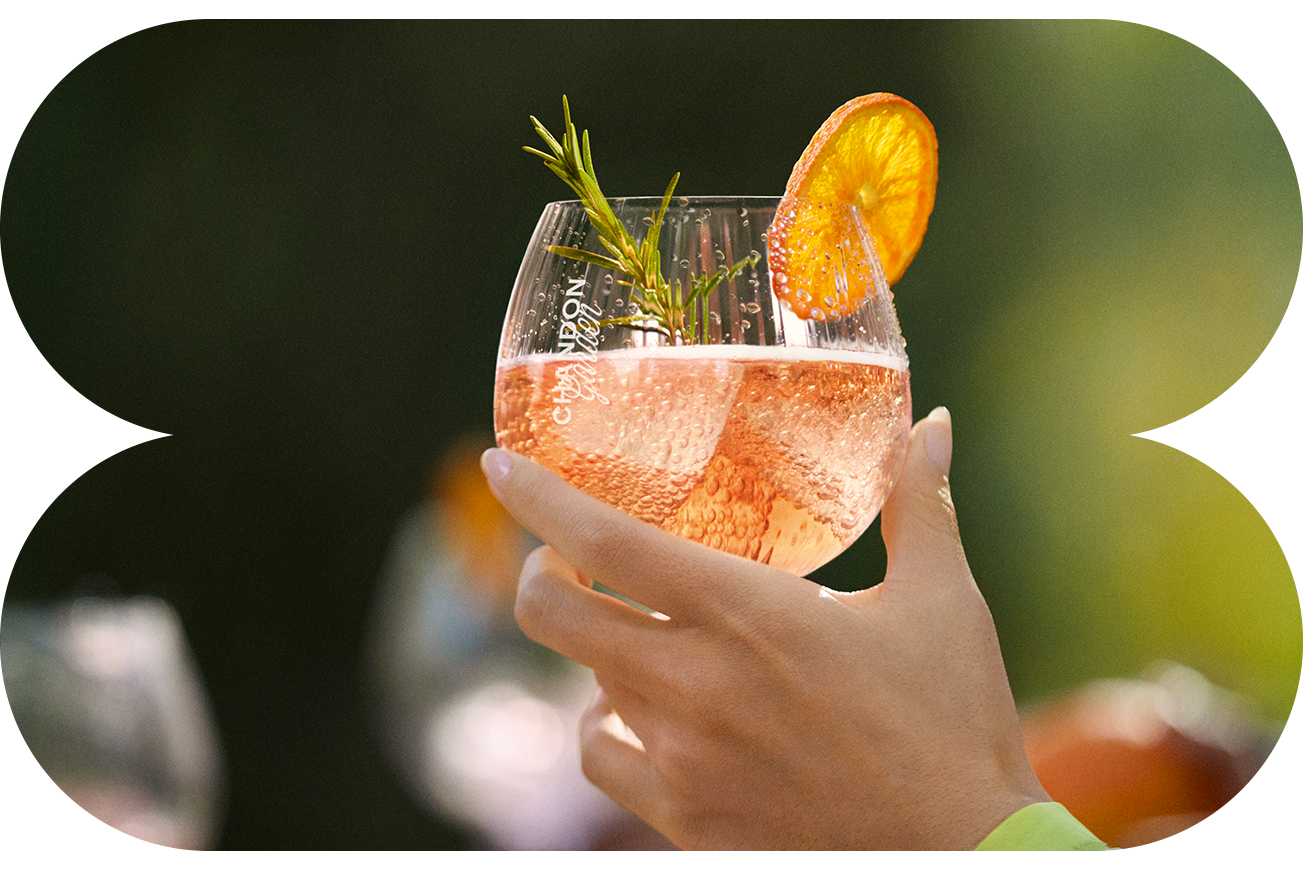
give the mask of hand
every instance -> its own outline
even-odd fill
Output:
[[[940,408],[914,427],[904,471],[881,515],[889,566],[881,585],[845,594],[764,565],[715,551],[640,522],[581,493],[538,465],[502,450],[487,451],[481,462],[495,494],[523,525],[551,544],[533,552],[523,571],[516,606],[517,620],[530,637],[593,669],[601,689],[581,722],[583,770],[594,783],[683,848],[970,849],[1007,817],[1027,804],[1048,800],[1027,759],[993,624],[964,557],[949,491],[950,415]],[[591,587],[595,581],[658,612],[649,615]]]

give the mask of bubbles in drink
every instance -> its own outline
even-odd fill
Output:
[[[534,355],[507,362],[498,371],[495,417],[500,444],[549,467],[583,490],[657,526],[724,551],[803,574],[825,563],[861,534],[877,514],[904,460],[911,417],[907,370],[889,358],[867,353],[715,346],[692,348],[646,348],[594,354],[584,363],[592,367],[592,390],[610,402],[565,400],[566,366],[576,362],[572,355]]]

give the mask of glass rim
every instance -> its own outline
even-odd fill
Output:
[[[771,200],[777,203],[783,199],[783,195],[691,195],[673,194],[670,201],[672,205],[684,200],[695,202],[710,200],[721,201]],[[606,202],[622,202],[639,203],[644,201],[658,204],[663,200],[663,195],[639,195],[635,196],[616,196],[606,197]],[[547,202],[546,205],[561,205],[582,204],[582,200],[575,198]]]
[[[852,219],[866,220],[864,210],[853,203],[802,196],[782,196],[778,195],[750,196],[715,195],[683,196],[677,194],[672,196],[666,210],[667,217],[679,216],[675,219],[693,215],[698,210],[705,210],[709,215],[713,209],[723,215],[734,213],[745,216],[749,210],[764,214],[767,218],[779,215],[784,208],[797,212],[810,210],[841,214]],[[616,214],[623,212],[633,214],[656,214],[660,209],[663,196],[632,196],[628,197],[609,197],[605,201]],[[588,209],[579,198],[547,202],[541,209],[541,215],[577,212],[588,215]]]
[[[756,203],[758,207],[777,206],[786,199],[801,202],[818,203],[825,206],[852,208],[858,208],[855,204],[802,196],[766,195],[683,195],[675,194],[670,199],[669,208],[715,203],[746,204]],[[622,204],[635,206],[646,205],[659,208],[664,197],[660,195],[652,196],[606,197],[608,204]],[[544,204],[544,208],[556,206],[583,206],[582,200],[578,199],[554,200]]]

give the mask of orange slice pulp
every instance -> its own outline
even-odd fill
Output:
[[[852,313],[874,292],[873,269],[855,244],[861,223],[872,239],[887,285],[896,284],[920,247],[934,203],[937,174],[937,142],[933,126],[917,107],[897,95],[878,93],[855,98],[838,109],[821,126],[794,167],[768,238],[772,288],[800,317],[833,320]]]

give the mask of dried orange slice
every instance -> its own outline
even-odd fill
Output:
[[[800,317],[824,320],[850,315],[873,292],[872,265],[837,241],[851,231],[853,240],[858,229],[846,223],[861,223],[872,239],[888,286],[897,282],[920,247],[934,203],[937,174],[937,141],[933,125],[916,106],[895,94],[877,93],[856,98],[839,108],[821,126],[794,167],[768,238],[772,288]]]

